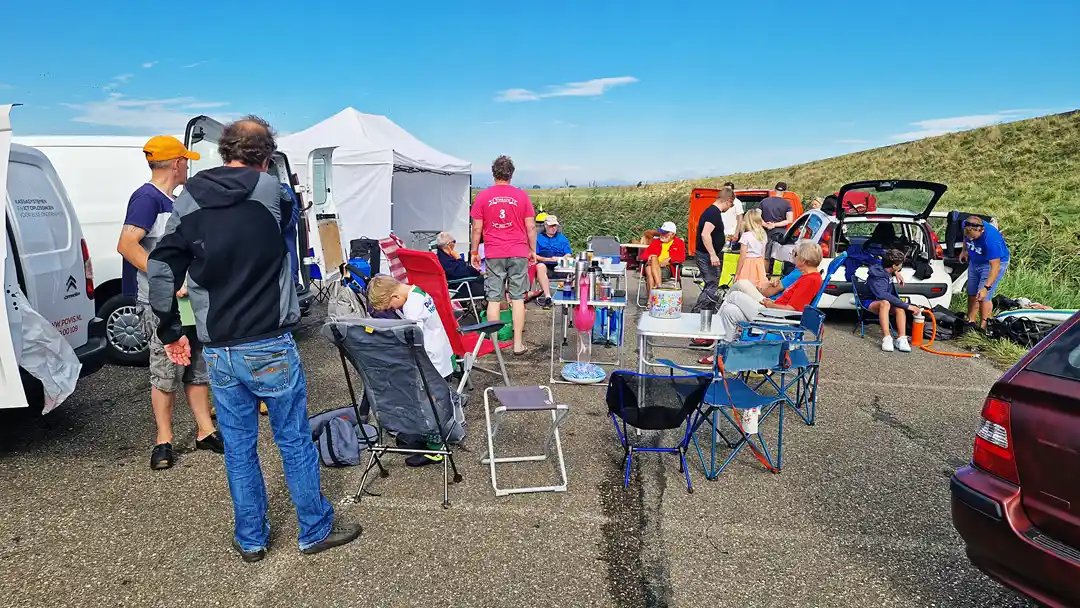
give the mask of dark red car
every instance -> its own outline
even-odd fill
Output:
[[[971,562],[996,580],[1044,604],[1055,607],[1080,606],[1080,312],[1061,325],[996,382],[985,402],[970,465],[958,470],[951,479],[952,515],[954,525],[966,544]]]

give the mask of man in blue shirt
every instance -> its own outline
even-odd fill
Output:
[[[549,214],[544,221],[544,230],[538,234],[536,240],[537,278],[544,295],[540,303],[546,309],[552,308],[549,276],[549,272],[553,272],[560,258],[572,253],[571,247],[567,238],[559,229],[560,225],[558,218],[554,215]]]
[[[968,281],[967,285],[968,303],[968,322],[974,324],[977,312],[981,318],[980,326],[985,329],[993,308],[992,299],[1000,282],[1006,271],[1010,258],[1010,252],[1001,233],[994,225],[984,222],[982,218],[972,215],[964,221],[965,248],[960,255],[960,260],[968,262]]]

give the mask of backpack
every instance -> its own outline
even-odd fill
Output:
[[[376,427],[365,423],[362,427],[356,423],[356,411],[351,405],[318,414],[309,418],[312,434],[312,439],[316,444],[320,460],[324,466],[333,467],[355,466],[360,464],[362,453],[368,446],[376,442],[379,433]]]

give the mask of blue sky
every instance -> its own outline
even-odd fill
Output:
[[[1080,39],[1072,25],[1080,22],[1080,3],[1068,1],[800,2],[682,2],[669,9],[656,2],[614,1],[347,3],[300,3],[269,0],[256,4],[220,0],[200,12],[184,4],[132,2],[21,2],[5,7],[4,59],[0,64],[0,103],[23,102],[14,115],[16,134],[149,134],[181,131],[188,117],[202,113],[223,117],[253,112],[267,117],[282,132],[298,131],[350,105],[366,113],[384,114],[432,146],[474,163],[480,175],[501,152],[514,157],[521,182],[542,183],[661,179],[776,167],[950,131],[1080,107]]]

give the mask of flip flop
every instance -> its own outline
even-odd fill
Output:
[[[513,355],[516,356],[522,356],[528,353],[529,351],[528,346],[520,351],[513,351]]]
[[[706,356],[698,360],[698,363],[702,365],[711,365],[713,362],[713,357],[711,356]]]

